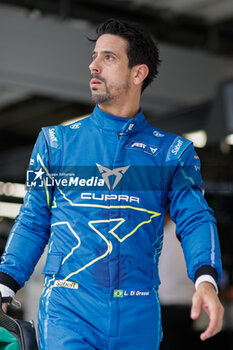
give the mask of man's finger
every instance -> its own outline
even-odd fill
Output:
[[[2,309],[4,313],[7,313],[7,309],[8,305],[7,303],[2,303]]]
[[[207,311],[207,315],[208,313],[210,319],[209,324],[207,328],[200,336],[201,340],[205,340],[217,334],[222,328],[222,323],[224,310],[221,303],[217,309],[218,310],[212,310],[210,314]]]
[[[215,316],[210,315],[210,320],[207,328],[200,336],[201,340],[207,340],[205,339],[209,338],[214,335],[218,332],[218,320],[215,314]]]
[[[194,321],[195,320],[200,316],[202,304],[201,299],[197,294],[198,293],[195,293],[192,300],[191,317]]]

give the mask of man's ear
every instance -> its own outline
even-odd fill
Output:
[[[135,71],[134,72],[133,82],[134,80],[135,85],[139,85],[140,84],[144,81],[147,76],[149,72],[149,69],[147,65],[146,64],[142,64],[134,67]]]

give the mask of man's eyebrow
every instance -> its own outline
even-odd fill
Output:
[[[104,50],[99,53],[104,54],[110,54],[116,56],[118,59],[119,57],[115,52],[108,50]],[[92,54],[92,56],[96,54],[97,52],[98,51],[93,51]]]

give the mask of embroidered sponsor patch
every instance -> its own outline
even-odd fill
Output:
[[[123,290],[114,290],[113,293],[113,297],[119,298],[123,297]]]
[[[172,143],[168,151],[166,161],[174,159],[179,159],[185,150],[191,143],[192,142],[188,140],[177,136]]]
[[[118,298],[126,297],[139,296],[148,296],[150,295],[150,291],[146,291],[132,290],[127,290],[115,289],[113,292],[113,297]]]
[[[43,128],[43,130],[50,146],[54,148],[57,148],[59,144],[59,135],[58,126],[54,126],[56,127]]]
[[[73,129],[79,129],[82,124],[80,122],[78,123],[77,123],[70,125],[70,128]]]
[[[157,131],[154,131],[153,134],[155,137],[164,137],[165,135]]]
[[[56,280],[54,286],[57,287],[63,287],[73,289],[78,289],[79,285],[80,284],[71,281],[61,280]]]
[[[146,144],[145,142],[137,141],[132,141],[126,145],[127,150],[128,149],[132,149],[140,151],[144,151],[143,152],[153,156],[157,156],[161,149],[153,145]]]
[[[178,155],[176,154],[178,153],[180,149],[183,144],[183,141],[180,139],[178,139],[178,140],[174,146],[175,147],[171,150],[171,154],[172,152],[174,155]]]
[[[51,141],[52,142],[56,142],[57,144],[57,137],[54,135],[56,135],[55,132],[55,128],[49,128],[49,134]]]

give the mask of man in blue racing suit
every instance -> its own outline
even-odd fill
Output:
[[[43,272],[45,279],[39,310],[39,349],[44,349],[154,350],[159,349],[161,338],[161,318],[158,291],[159,284],[158,267],[159,258],[162,247],[164,216],[169,207],[171,218],[176,222],[177,234],[183,248],[189,277],[196,283],[191,315],[193,319],[198,318],[202,307],[208,313],[210,320],[208,327],[200,336],[203,341],[221,330],[223,309],[217,296],[217,284],[221,276],[221,261],[215,219],[202,194],[202,185],[199,160],[190,141],[178,136],[161,131],[147,123],[140,107],[140,94],[156,75],[159,62],[157,47],[150,36],[136,25],[116,20],[109,20],[97,27],[94,50],[92,54],[90,88],[96,106],[92,114],[68,126],[56,126],[43,128],[34,147],[27,176],[28,192],[5,249],[0,267],[0,289],[3,296],[12,295],[27,281],[48,242],[48,256]]]

